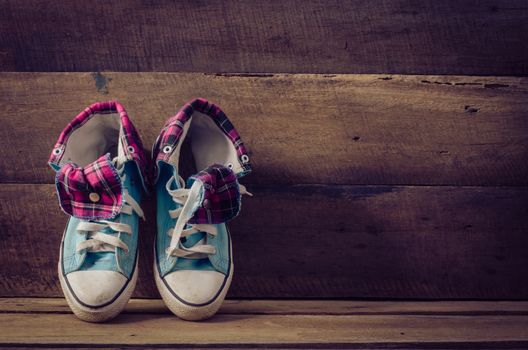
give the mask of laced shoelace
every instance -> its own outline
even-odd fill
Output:
[[[118,237],[119,233],[133,234],[130,225],[122,223],[105,220],[91,221],[81,221],[78,225],[77,232],[82,233],[87,233],[87,240],[79,243],[76,248],[77,252],[84,250],[88,252],[114,252],[117,246],[128,253],[128,246]],[[123,204],[121,212],[130,215],[134,212],[145,221],[144,214],[140,206],[128,192],[127,189],[124,189],[123,198]],[[114,157],[113,163],[117,170],[123,184],[126,179],[126,174],[124,174],[124,164],[127,160],[125,156]],[[113,232],[102,232],[109,229]]]
[[[166,189],[174,201],[182,206],[174,210],[169,210],[169,214],[172,219],[177,219],[175,226],[167,231],[167,234],[172,237],[169,247],[166,249],[167,259],[171,256],[182,257],[193,259],[201,259],[206,257],[210,254],[215,254],[216,250],[214,246],[205,244],[207,235],[191,247],[186,247],[181,244],[181,239],[198,232],[205,232],[213,236],[217,236],[217,230],[215,225],[209,224],[187,224],[192,217],[193,207],[199,198],[201,184],[197,181],[194,182],[190,189],[185,189],[185,182],[181,176],[178,176],[179,188],[175,190],[171,189],[173,184],[176,180],[174,175],[166,182]],[[240,194],[253,196],[243,185],[239,184]]]

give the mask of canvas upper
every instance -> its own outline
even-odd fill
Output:
[[[60,270],[69,290],[81,305],[99,307],[112,302],[126,286],[135,270],[137,257],[138,221],[143,214],[139,205],[141,199],[142,189],[147,189],[147,160],[140,137],[122,105],[115,101],[96,103],[88,107],[73,119],[62,132],[50,156],[49,164],[56,172],[55,183],[60,207],[70,218],[65,229],[61,246]],[[104,271],[99,273],[86,273],[90,271]]]
[[[157,221],[158,229],[156,241],[156,271],[171,290],[170,279],[176,271],[212,271],[227,276],[232,264],[231,258],[230,237],[225,223],[238,215],[241,205],[241,196],[246,190],[237,180],[251,171],[249,155],[236,129],[219,107],[203,99],[196,99],[186,105],[175,115],[166,122],[153,148],[153,158],[156,162],[155,173],[155,186],[157,198]],[[182,145],[185,139],[190,139],[190,147],[195,163],[196,173],[185,180],[181,177],[179,162]],[[193,283],[201,279],[187,276],[188,283]],[[203,297],[200,303],[207,304],[207,297]],[[174,297],[185,299],[185,295]],[[218,291],[212,290],[212,297]]]

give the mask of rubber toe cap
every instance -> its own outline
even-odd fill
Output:
[[[112,271],[97,270],[93,271],[77,271],[69,273],[66,277],[70,290],[77,300],[83,304],[90,307],[101,307],[110,304],[119,294],[123,289],[127,282],[127,278],[118,272]]]
[[[225,283],[226,276],[223,274],[216,271],[200,270],[179,270],[166,275],[164,278],[167,284],[174,294],[182,301],[188,304],[206,304],[213,301],[219,294]]]

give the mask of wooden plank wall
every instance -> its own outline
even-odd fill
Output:
[[[125,1],[110,5],[99,1],[61,3],[37,1],[4,1],[0,6],[0,116],[0,296],[60,296],[55,270],[60,236],[66,220],[56,204],[52,171],[46,168],[46,159],[63,126],[91,102],[116,98],[122,102],[150,148],[163,123],[185,102],[200,95],[220,105],[232,119],[248,145],[256,172],[243,180],[256,197],[245,199],[243,213],[232,225],[237,271],[229,297],[321,298],[518,299],[528,298],[528,207],[528,109],[527,46],[522,43],[528,32],[528,10],[521,1],[412,1],[302,2],[246,2],[184,3]],[[145,203],[150,220],[142,226],[140,267],[141,273],[135,296],[157,297],[151,272],[154,209],[152,198]]]
[[[25,0],[5,0],[0,3],[0,66],[7,71],[95,71],[99,70],[132,71],[235,72],[446,74],[483,75],[526,75],[528,71],[528,49],[526,42],[528,8],[524,0],[362,0],[350,1],[290,0],[274,1],[256,0],[208,1],[127,0],[109,4],[104,0],[75,1]]]

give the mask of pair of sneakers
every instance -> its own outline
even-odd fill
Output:
[[[230,285],[233,274],[233,261],[230,235],[225,223],[239,214],[242,195],[248,193],[237,180],[251,171],[249,157],[237,131],[219,107],[203,99],[196,99],[186,105],[164,125],[153,148],[152,165],[146,157],[140,137],[122,105],[114,101],[96,103],[88,107],[70,122],[62,132],[52,152],[49,163],[56,172],[56,188],[61,209],[70,216],[62,238],[58,268],[60,283],[66,299],[73,312],[83,321],[100,322],[111,319],[120,313],[126,305],[135,287],[138,274],[138,224],[140,218],[146,219],[140,205],[142,193],[154,190],[157,202],[157,230],[153,268],[156,284],[165,303],[173,313],[185,320],[201,320],[213,316],[221,306]],[[197,172],[186,180],[182,178],[179,166],[183,141],[190,137],[190,148]]]

